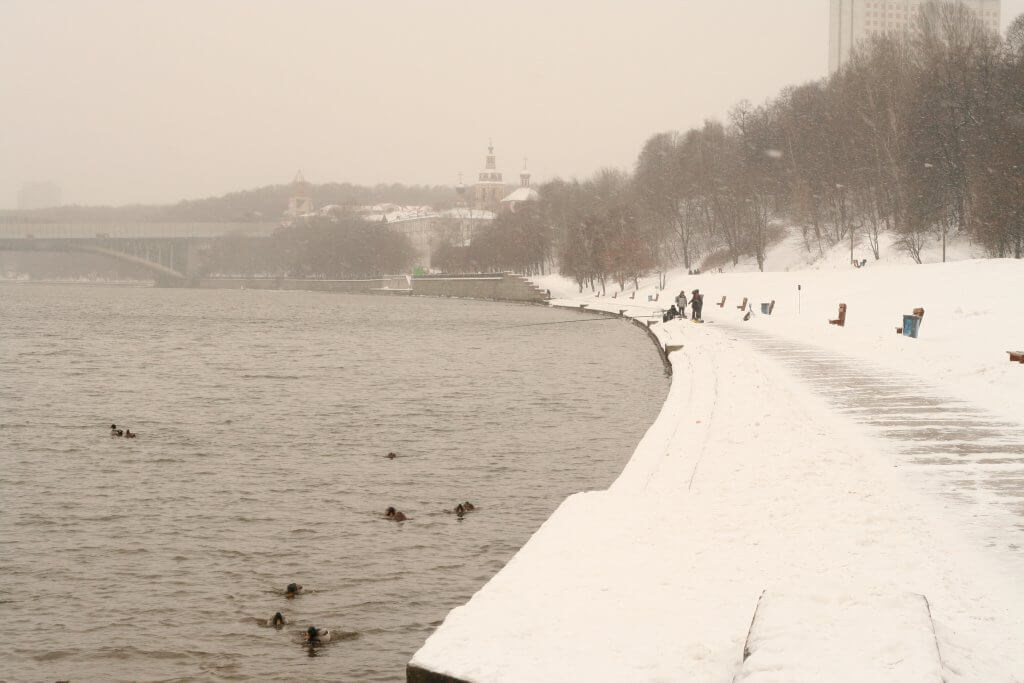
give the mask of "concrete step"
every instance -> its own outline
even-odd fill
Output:
[[[765,591],[758,600],[744,648],[742,664],[734,679],[734,683],[763,683],[783,681],[871,681],[875,683],[943,683],[943,668],[929,605],[924,595],[909,593],[864,597],[845,595],[782,595]]]

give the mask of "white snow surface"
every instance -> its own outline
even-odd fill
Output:
[[[1009,363],[1006,350],[1024,350],[1024,261],[986,260],[923,266],[893,264],[856,269],[846,266],[769,273],[671,274],[658,302],[646,301],[657,292],[653,278],[643,282],[635,299],[598,297],[561,277],[535,278],[562,305],[658,316],[653,330],[665,345],[683,346],[670,354],[675,376],[665,405],[620,476],[607,491],[580,493],[568,498],[509,563],[465,605],[455,609],[412,659],[414,665],[469,681],[815,681],[1024,682],[1024,522],[1019,514],[950,501],[957,487],[983,489],[982,480],[949,479],[941,493],[920,484],[921,470],[903,466],[896,441],[869,430],[835,408],[780,360],[754,349],[747,331],[820,350],[820,356],[850,359],[870,372],[908,378],[914,392],[955,397],[1018,428],[1024,412],[1024,366]],[[685,321],[660,322],[660,313],[681,289],[705,292],[704,326]],[[895,335],[902,316],[918,306],[926,310],[919,340]],[[737,305],[745,295],[754,306],[776,300],[775,314],[742,321]],[[764,633],[750,627],[761,593],[784,598],[769,603]],[[933,638],[918,603],[906,596],[927,596],[935,626]],[[1019,457],[999,467],[1016,469],[1016,500],[1021,500],[1024,465]],[[841,302],[849,305],[846,328],[827,325]],[[742,660],[748,630],[755,646],[749,660]]]
[[[461,219],[492,220],[496,219],[496,214],[491,211],[466,207],[455,207],[441,212],[442,216]]]
[[[828,596],[782,596],[766,593],[758,604],[748,640],[750,657],[743,664],[735,680],[744,683],[764,683],[797,679],[824,681],[915,683],[942,683],[941,661],[928,604],[922,595],[906,594],[866,600],[832,599]]]

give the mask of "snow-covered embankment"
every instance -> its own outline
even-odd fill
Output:
[[[732,681],[941,681],[1015,681],[1024,674],[1024,592],[1019,573],[961,533],[940,500],[921,493],[894,464],[893,445],[837,413],[780,365],[720,326],[739,323],[736,307],[714,308],[712,299],[745,293],[755,302],[777,298],[776,316],[751,321],[761,328],[790,321],[789,332],[850,353],[866,352],[911,371],[919,368],[888,324],[894,313],[879,305],[879,296],[899,286],[899,312],[911,302],[928,307],[925,323],[943,340],[925,349],[952,374],[966,372],[966,365],[947,356],[956,353],[957,328],[946,323],[959,299],[920,301],[931,290],[906,286],[920,276],[933,277],[938,288],[971,287],[968,282],[941,284],[965,264],[871,280],[844,273],[678,277],[669,282],[670,291],[698,286],[707,293],[704,326],[678,321],[653,328],[664,343],[683,347],[671,355],[675,376],[668,400],[619,479],[606,491],[570,496],[507,566],[462,607],[456,608],[412,660],[412,667],[469,681]],[[769,657],[741,660],[754,609],[762,592],[778,598],[774,625],[817,633],[818,653],[858,653],[842,666],[823,670],[798,648],[775,648]],[[863,625],[860,631],[836,628],[827,617],[894,601],[908,595],[927,595],[934,619],[938,647],[928,651],[922,623],[911,618]],[[872,322],[871,328],[852,325],[838,334],[819,317],[843,298]],[[989,303],[1006,278],[1024,275],[1016,264],[962,296]],[[782,296],[804,284],[801,314]],[[960,315],[984,322],[987,318],[960,307]],[[623,305],[603,298],[595,304],[608,309]],[[970,351],[979,353],[991,340],[980,340]],[[997,272],[976,265],[974,275]]]

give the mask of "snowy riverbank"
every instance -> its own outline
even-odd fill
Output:
[[[614,311],[624,309],[632,316],[660,315],[682,289],[689,296],[695,287],[705,293],[704,318],[709,321],[738,321],[737,305],[746,297],[755,310],[750,326],[787,339],[797,339],[916,376],[925,386],[932,385],[1015,420],[1023,417],[1019,403],[1024,395],[1024,375],[1019,365],[1009,365],[1007,351],[1024,349],[1024,260],[970,260],[943,264],[919,265],[870,264],[862,269],[844,266],[817,270],[689,275],[677,272],[670,274],[665,291],[659,293],[652,280],[643,281],[635,299],[630,300],[631,288],[613,300],[611,288],[606,298],[578,294],[575,284],[557,276],[539,280],[540,285],[551,290],[556,303],[585,303],[591,308]],[[902,325],[902,316],[917,308],[926,309],[919,339],[913,340],[896,335],[895,328]],[[842,328],[826,324],[837,317],[840,303],[848,304],[846,325]],[[760,304],[775,301],[776,306],[771,317],[760,316]],[[647,302],[648,297],[659,294],[659,302]],[[715,305],[726,295],[725,308]]]
[[[1013,516],[1013,490],[1000,513],[979,514],[919,485],[923,471],[910,466],[903,442],[855,421],[850,414],[935,393],[968,403],[912,402],[891,421],[912,425],[966,413],[1007,433],[1021,428],[1024,367],[1009,364],[1005,350],[1024,346],[1024,262],[978,261],[945,265],[671,277],[657,304],[646,302],[654,287],[642,288],[633,301],[577,295],[573,284],[553,277],[540,284],[566,303],[647,316],[681,289],[705,291],[704,326],[681,321],[653,326],[663,343],[683,347],[670,355],[675,371],[670,397],[622,474],[609,490],[569,497],[508,565],[465,605],[454,610],[413,659],[412,666],[470,681],[836,681],[1018,681],[1024,674],[1024,593],[1021,589],[1019,548],[1013,541],[987,548],[980,527]],[[753,349],[751,335],[773,341],[779,356],[804,354],[826,373],[819,385],[864,397],[862,407],[840,412],[778,357]],[[1019,488],[1024,460],[1016,444],[992,444],[1006,456],[991,465],[976,457],[956,467],[1001,468]],[[745,663],[744,646],[761,593],[771,597],[770,623],[754,636],[759,646]],[[895,336],[901,315],[918,306],[927,309],[920,340]],[[736,306],[745,295],[755,305],[775,299],[775,313],[743,322]],[[935,628],[911,608],[915,594],[928,597]],[[845,329],[827,325],[841,302],[850,305]],[[894,617],[842,625],[840,617],[864,613]],[[977,471],[965,480],[949,478],[949,487],[982,488]],[[799,633],[816,634],[811,653]],[[727,306],[713,305],[725,294]]]

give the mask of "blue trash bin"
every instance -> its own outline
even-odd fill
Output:
[[[912,338],[918,338],[919,331],[922,319],[920,316],[912,315],[903,315],[903,335]]]
[[[760,305],[761,309],[761,313],[764,315],[770,315],[770,303],[761,303]]]

